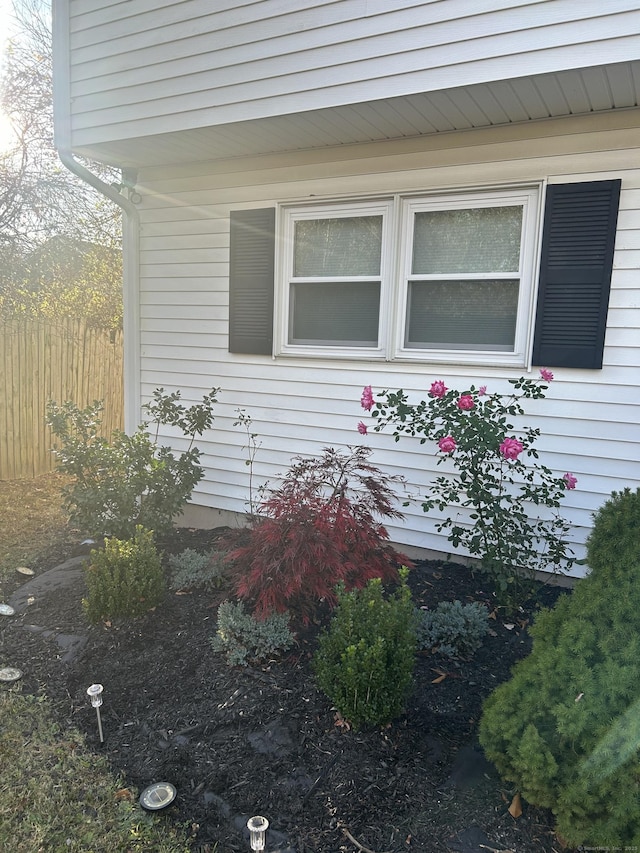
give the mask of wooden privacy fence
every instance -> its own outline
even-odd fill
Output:
[[[51,400],[61,403],[70,399],[82,408],[96,400],[103,400],[105,408],[102,417],[102,432],[109,436],[114,428],[123,429],[123,333],[91,328],[82,320],[63,321],[55,324],[21,320],[0,323],[0,480],[36,477],[55,468],[55,459],[51,451],[53,440],[50,429],[45,425],[46,405]]]

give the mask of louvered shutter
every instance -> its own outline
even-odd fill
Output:
[[[230,217],[229,300],[229,352],[236,353],[271,355],[273,347],[274,258],[275,236],[275,208],[231,211]]]
[[[538,300],[532,364],[542,366],[599,369],[602,363],[621,180],[612,180],[548,186],[547,192],[543,232]]]

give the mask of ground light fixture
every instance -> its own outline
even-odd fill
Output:
[[[151,811],[158,811],[163,809],[170,805],[176,798],[176,788],[171,784],[167,782],[157,782],[145,789],[142,793],[139,799],[140,805],[145,809]]]
[[[92,684],[86,691],[91,700],[91,704],[96,710],[97,719],[100,742],[104,743],[102,724],[100,711],[100,707],[103,703],[102,694],[104,689],[102,684]]]
[[[266,832],[269,826],[269,822],[264,816],[253,816],[248,820],[247,825],[250,835],[250,843],[252,851],[261,851],[265,849]]]
[[[19,669],[12,667],[4,667],[0,669],[0,682],[14,682],[18,680],[22,677],[22,673]]]

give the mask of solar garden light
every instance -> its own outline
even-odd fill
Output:
[[[104,687],[100,684],[92,684],[86,691],[91,700],[91,704],[96,710],[99,735],[101,744],[104,740],[102,726],[100,711],[100,707],[103,702],[102,695]]]
[[[247,824],[250,834],[250,843],[252,851],[261,851],[265,849],[265,844],[266,832],[270,823],[264,816],[253,816],[248,820]]]

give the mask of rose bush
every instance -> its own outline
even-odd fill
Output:
[[[516,429],[512,420],[524,414],[522,400],[543,398],[553,373],[543,368],[538,379],[522,377],[511,381],[512,394],[489,393],[486,386],[472,387],[462,392],[448,388],[442,380],[432,382],[426,402],[410,403],[404,391],[382,391],[375,400],[371,385],[364,388],[360,404],[375,419],[374,432],[391,426],[396,442],[402,434],[418,437],[421,443],[436,442],[439,464],[448,459],[454,468],[453,474],[437,477],[429,489],[422,504],[423,510],[450,511],[436,526],[439,532],[446,531],[451,545],[479,558],[482,570],[492,577],[504,606],[515,606],[536,570],[566,570],[575,562],[565,537],[570,527],[557,511],[566,489],[574,489],[578,480],[570,472],[559,477],[548,467],[540,463],[534,444],[541,430],[522,426]],[[359,432],[367,434],[367,426],[360,421]],[[452,507],[460,508],[454,515]]]

